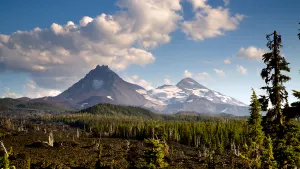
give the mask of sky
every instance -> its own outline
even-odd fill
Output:
[[[233,0],[116,0],[104,1],[94,0],[78,1],[56,0],[47,1],[33,0],[25,2],[19,0],[1,1],[0,10],[0,97],[28,97],[33,98],[47,96],[55,96],[69,87],[98,65],[107,65],[125,80],[142,86],[147,89],[152,89],[165,84],[175,84],[185,77],[191,77],[203,85],[248,104],[250,103],[251,88],[255,89],[259,95],[264,93],[258,89],[263,86],[264,82],[259,75],[261,70],[265,66],[261,60],[263,53],[268,52],[266,36],[276,30],[282,37],[283,47],[281,51],[290,64],[291,72],[287,74],[293,79],[286,84],[287,90],[290,94],[290,103],[296,99],[291,95],[293,89],[300,89],[300,56],[300,41],[297,36],[300,22],[299,0],[292,0],[288,2],[280,0],[253,0],[249,1]]]

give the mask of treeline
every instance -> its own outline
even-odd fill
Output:
[[[93,106],[79,111],[79,112],[76,113],[81,113],[83,112],[96,115],[116,116],[134,116],[146,118],[157,119],[161,119],[161,116],[157,114],[143,108],[131,106],[124,106],[109,104],[100,104]]]
[[[48,103],[38,102],[33,102],[25,100],[20,99],[4,98],[2,99],[0,99],[0,111],[16,110],[21,111],[23,110],[26,111],[30,110],[35,111],[54,112],[62,112],[69,111],[73,110],[71,108],[67,108],[61,105],[57,105]]]
[[[191,146],[202,148],[203,150],[216,151],[222,153],[225,149],[230,150],[233,146],[237,149],[245,143],[248,129],[246,120],[236,119],[226,119],[226,118],[215,120],[209,120],[204,118],[204,121],[169,120],[156,120],[124,116],[120,117],[96,115],[87,114],[86,112],[81,114],[63,115],[43,117],[41,120],[55,122],[63,122],[74,127],[79,127],[86,131],[91,133],[96,137],[114,137],[126,139],[133,139],[142,140],[146,138],[157,138],[168,141],[174,141]]]

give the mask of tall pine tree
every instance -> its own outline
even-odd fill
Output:
[[[267,39],[268,41],[267,46],[271,51],[263,55],[263,60],[267,67],[261,70],[261,76],[267,85],[261,88],[266,90],[267,94],[269,94],[260,100],[264,103],[263,107],[267,107],[267,105],[270,101],[273,107],[273,109],[267,113],[267,119],[270,121],[274,121],[278,124],[282,125],[284,121],[283,113],[282,111],[283,105],[288,103],[288,93],[283,85],[283,84],[291,79],[286,75],[282,73],[286,72],[290,72],[290,68],[288,67],[289,63],[285,59],[285,58],[280,55],[280,49],[282,46],[281,34],[279,36],[275,30],[272,34],[267,35]],[[271,40],[271,36],[273,37]]]
[[[263,104],[271,103],[273,107],[272,109],[268,110],[267,114],[264,120],[264,130],[266,133],[266,135],[270,135],[273,141],[274,152],[274,156],[279,168],[288,168],[298,166],[300,166],[300,160],[299,125],[295,124],[295,123],[287,117],[285,121],[285,117],[283,114],[283,105],[288,105],[288,94],[283,84],[291,79],[283,73],[286,72],[290,72],[289,63],[280,54],[280,49],[282,46],[281,35],[280,37],[275,30],[273,34],[267,35],[267,41],[268,39],[267,47],[272,51],[263,55],[263,60],[267,67],[263,69],[261,73],[261,77],[265,80],[266,84],[267,85],[261,88],[265,89],[268,95],[264,97],[260,100]],[[271,40],[271,36],[273,37]]]

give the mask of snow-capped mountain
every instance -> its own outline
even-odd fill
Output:
[[[223,113],[244,114],[248,114],[248,109],[247,105],[231,97],[222,94],[216,91],[210,89],[200,84],[191,78],[185,78],[179,82],[175,85],[164,85],[152,90],[147,91],[143,89],[138,89],[137,92],[144,96],[150,103],[146,104],[146,107],[162,111],[166,113],[174,113],[180,111],[195,111],[201,113]]]
[[[110,69],[106,66],[98,66],[95,69],[90,71],[87,75],[58,96],[54,97],[48,97],[37,99],[35,101],[49,102],[82,109],[101,103],[108,103],[122,105],[129,105],[147,108],[157,112],[166,113],[176,113],[180,111],[191,111],[201,113],[225,113],[237,115],[245,115],[249,113],[247,105],[231,97],[222,94],[216,91],[209,89],[190,78],[186,78],[182,80],[175,85],[164,85],[152,90],[147,91],[144,88],[137,85],[126,82]]]

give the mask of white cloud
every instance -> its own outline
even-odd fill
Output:
[[[232,16],[228,8],[224,8],[220,6],[216,8],[214,8],[211,6],[207,4],[207,0],[188,0],[193,6],[195,14],[194,19],[190,21],[184,21],[182,24],[182,31],[187,35],[189,39],[196,40],[203,40],[207,38],[213,38],[215,37],[224,35],[226,31],[232,31],[237,29],[239,24],[243,20],[245,16],[240,14],[236,14]]]
[[[58,90],[47,89],[38,87],[34,81],[32,80],[28,80],[28,81],[24,86],[24,90],[23,94],[19,94],[12,91],[11,90],[10,88],[5,88],[5,92],[2,96],[2,98],[7,98],[5,97],[12,98],[18,98],[25,97],[34,98],[38,98],[48,96],[56,96],[62,92]]]
[[[172,83],[171,79],[169,77],[165,77],[164,80],[164,84],[169,85],[173,84]]]
[[[248,70],[242,66],[240,65],[236,65],[236,68],[238,72],[244,75],[246,75],[248,72]]]
[[[206,72],[201,72],[203,73],[197,73],[199,74],[195,75],[195,79],[200,81],[209,80],[211,79],[210,75]]]
[[[110,66],[113,70],[123,70],[132,65],[145,65],[155,62],[155,56],[146,50],[164,44],[169,43],[171,39],[170,33],[175,31],[178,26],[178,22],[184,18],[177,13],[183,9],[180,4],[180,0],[166,0],[162,1],[154,0],[117,0],[117,6],[121,9],[112,15],[102,14],[93,18],[85,16],[76,24],[70,21],[63,25],[54,23],[47,29],[36,28],[28,31],[18,31],[10,35],[4,35],[0,34],[0,70],[5,69],[20,72],[28,72],[39,87],[60,90],[68,87],[75,82],[90,70],[96,67],[97,64]]]
[[[187,70],[184,70],[184,76],[185,78],[190,77],[192,77],[192,73]]]
[[[253,60],[260,61],[262,60],[262,55],[266,52],[263,49],[257,48],[253,46],[249,46],[248,48],[242,48],[244,47],[240,48],[240,49],[237,54],[238,57],[244,58],[249,60]]]
[[[18,98],[22,97],[22,96],[16,93],[12,92],[10,88],[5,88],[5,92],[2,96],[2,98]]]
[[[130,83],[136,84],[146,89],[146,90],[150,90],[154,88],[152,85],[153,84],[143,79],[139,78],[139,76],[135,75],[134,75],[130,77],[125,77],[124,80]]]
[[[231,61],[229,59],[225,59],[224,62],[224,64],[231,64]]]
[[[38,87],[36,84],[33,80],[28,80],[28,81],[24,86],[25,92],[24,96],[26,97],[33,98],[38,98],[48,96],[56,96],[60,94],[62,92],[58,90],[46,89]]]
[[[214,68],[215,73],[220,77],[224,78],[226,75],[224,71],[223,70],[215,69]]]
[[[230,0],[223,0],[225,6],[228,6],[230,2]]]
[[[93,20],[94,19],[88,16],[85,16],[79,21],[80,25],[80,26],[84,27],[88,25],[88,23],[92,22]]]

